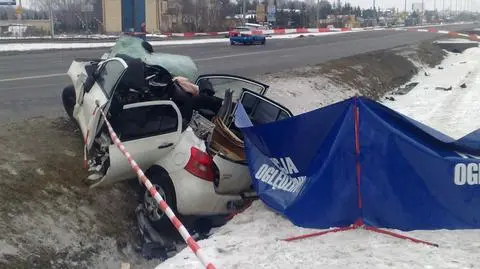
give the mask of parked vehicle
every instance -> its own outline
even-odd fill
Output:
[[[265,45],[266,43],[266,39],[265,35],[257,34],[232,34],[230,37],[230,44],[233,45],[238,44],[247,45],[251,45],[258,44]]]
[[[197,99],[183,91],[179,85],[172,80],[173,74],[191,77],[196,72],[193,61],[188,57],[176,55],[149,53],[140,39],[129,37],[122,37],[119,42],[104,59],[77,59],[73,61],[68,71],[72,84],[64,88],[62,96],[65,111],[79,126],[85,141],[86,153],[90,175],[85,181],[92,187],[106,186],[117,182],[137,178],[127,160],[112,142],[98,106],[104,111],[123,144],[173,210],[183,216],[207,216],[224,215],[244,207],[247,197],[254,194],[243,147],[242,134],[235,126],[233,117],[237,103],[242,103],[254,124],[272,122],[293,116],[288,109],[264,96],[269,85],[239,76],[223,74],[211,74],[196,76],[193,80],[199,86],[201,99],[216,100],[220,105],[215,108],[195,103]],[[169,220],[158,207],[157,203],[144,188],[140,188],[142,201],[148,213],[148,218],[158,226],[170,225]],[[165,67],[175,62],[180,68],[171,67],[168,72]]]

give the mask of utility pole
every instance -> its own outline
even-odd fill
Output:
[[[320,0],[317,0],[317,9],[316,26],[319,27],[319,23],[320,11]]]
[[[442,11],[443,15],[443,19],[445,19],[445,0],[443,0],[443,5],[442,10],[443,12]]]
[[[452,0],[450,0],[450,5],[449,12],[449,16],[452,16]]]
[[[246,10],[247,6],[246,1],[248,0],[243,0],[243,20],[245,25],[246,21]]]
[[[54,26],[53,9],[53,0],[50,0],[49,3],[50,22],[51,30],[51,37],[53,40],[54,36]]]

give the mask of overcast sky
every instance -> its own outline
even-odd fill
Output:
[[[456,5],[458,2],[458,9],[463,11],[465,3],[470,3],[471,8],[468,10],[479,11],[480,4],[479,6],[478,3],[480,0],[424,0],[425,9],[433,10],[435,1],[436,1],[436,6],[438,10],[442,10],[444,2],[447,11],[450,7],[450,2],[452,5],[452,9],[455,10],[456,9]],[[382,8],[390,8],[392,7],[400,9],[402,11],[404,10],[405,0],[376,0],[376,6]],[[368,8],[373,6],[373,0],[350,0],[348,2],[355,6],[359,5],[363,8]],[[407,10],[411,10],[413,3],[417,3],[421,4],[422,0],[407,0]],[[24,7],[28,7],[29,3],[36,0],[22,0],[22,4]],[[342,0],[342,4],[343,2],[346,0]]]

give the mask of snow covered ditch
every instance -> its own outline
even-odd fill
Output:
[[[420,268],[424,269],[445,268],[480,268],[480,256],[477,252],[480,245],[480,230],[451,230],[395,232],[439,244],[439,248],[418,244],[363,230],[357,230],[331,234],[290,242],[280,240],[317,231],[296,227],[287,220],[270,210],[260,201],[256,201],[251,207],[224,226],[219,228],[210,238],[198,242],[206,254],[214,260],[216,268],[337,268],[341,269]],[[406,95],[393,95],[389,93],[381,98],[382,102],[397,111],[428,125],[453,137],[458,138],[480,127],[478,116],[480,107],[480,48],[470,48],[462,54],[448,53],[446,58],[440,65],[420,70],[407,84],[413,82],[419,83]],[[266,79],[273,89],[269,95],[291,108],[296,114],[351,97],[356,92],[347,86],[334,83],[324,76],[274,78],[268,75]],[[178,268],[203,268],[190,249],[185,249],[175,256],[158,265],[155,269]]]

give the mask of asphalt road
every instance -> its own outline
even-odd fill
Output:
[[[190,56],[195,60],[201,73],[226,73],[247,76],[254,76],[259,74],[277,72],[285,69],[320,63],[329,60],[382,49],[386,49],[430,39],[440,35],[432,33],[389,31],[373,31],[369,32],[346,33],[325,36],[290,39],[277,39],[267,40],[266,46],[231,46],[227,43],[219,43],[154,47],[155,51],[170,53],[182,54]],[[72,60],[81,57],[100,57],[107,49],[67,50],[21,53],[13,55],[0,55],[0,122],[8,120],[18,120],[38,116],[54,117],[65,114],[61,103],[61,92],[64,86],[70,83],[65,74]],[[457,25],[438,28],[456,31],[471,29],[475,25]]]

